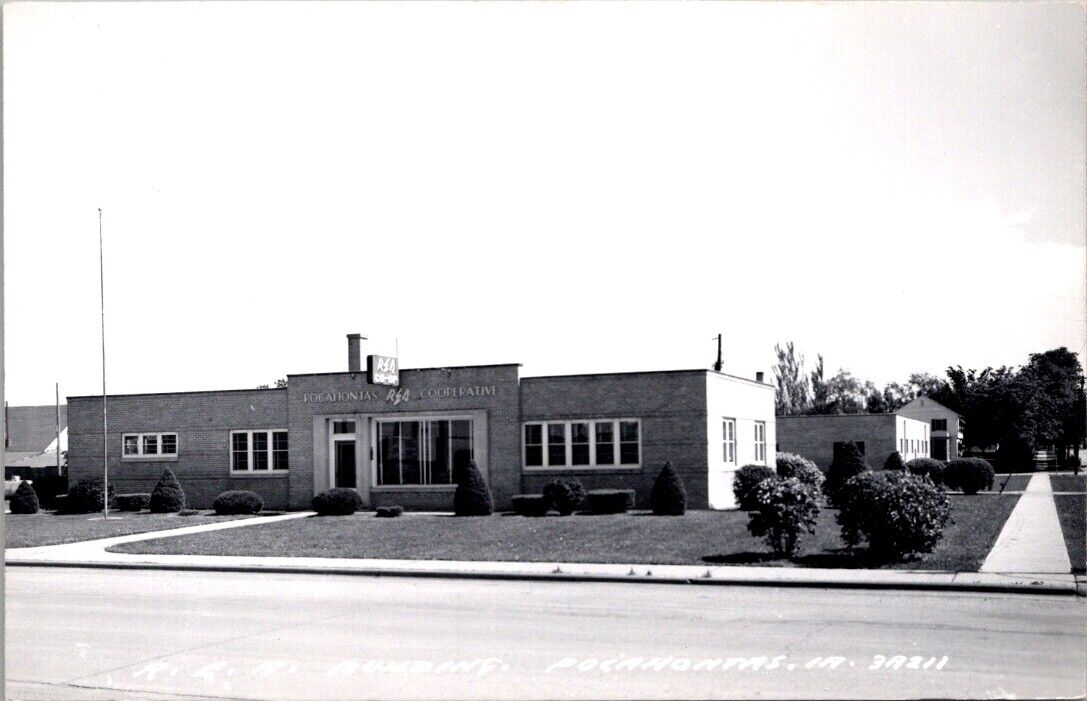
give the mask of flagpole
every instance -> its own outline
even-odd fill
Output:
[[[98,207],[99,238],[100,248],[100,293],[101,327],[102,373],[103,464],[104,473],[103,492],[103,517],[108,518],[109,511],[108,506],[108,430],[106,384],[105,322],[104,303],[104,262],[102,228],[102,209]],[[58,456],[59,454],[59,441],[58,443]]]
[[[57,475],[61,476],[60,437],[60,421],[59,398],[59,382],[55,384],[56,392],[56,443],[57,459],[56,463],[57,467]]]

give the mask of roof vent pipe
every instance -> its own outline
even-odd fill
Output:
[[[759,371],[761,372],[756,372],[756,382],[763,383],[764,381],[764,372]]]

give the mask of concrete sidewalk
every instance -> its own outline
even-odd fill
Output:
[[[311,511],[120,536],[70,544],[6,550],[7,566],[84,567],[98,568],[299,573],[377,576],[403,576],[498,579],[674,583],[692,584],[881,589],[915,589],[1048,594],[1077,594],[1077,581],[1071,573],[1018,573],[870,570],[740,566],[662,565],[422,560],[353,559],[339,558],[206,556],[112,553],[105,550],[117,544],[308,517]]]
[[[1033,476],[1009,517],[992,549],[981,567],[981,573],[1023,573],[1067,574],[1071,572],[1071,565],[1055,504],[1049,474],[1038,473]]]

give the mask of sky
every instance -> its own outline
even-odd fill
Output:
[[[516,362],[523,376],[709,367],[724,334],[724,371],[747,377],[772,368],[774,343],[794,341],[801,352],[881,385],[917,372],[1026,362],[1028,354],[1063,345],[1087,353],[1084,9],[1076,3],[132,3],[13,3],[3,5],[5,398],[13,405],[53,402],[55,381],[65,397],[101,393],[98,207],[103,210],[107,367],[110,394],[255,387],[294,373],[346,370],[346,333],[365,334],[364,353],[395,354],[406,368]]]

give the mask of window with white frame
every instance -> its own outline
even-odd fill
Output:
[[[754,426],[755,438],[755,461],[765,463],[766,461],[766,427],[765,422],[755,422]]]
[[[525,423],[523,428],[524,466],[529,469],[564,468],[639,467],[641,455],[640,419],[586,419],[582,420],[554,421]]]
[[[736,464],[736,430],[735,419],[725,418],[722,423],[723,437],[723,459],[725,463]]]
[[[235,473],[244,472],[260,474],[288,470],[288,432],[284,430],[236,430],[230,432],[231,458],[231,471]]]
[[[129,459],[148,458],[176,458],[178,453],[178,437],[176,433],[135,433],[122,435],[122,456]]]

